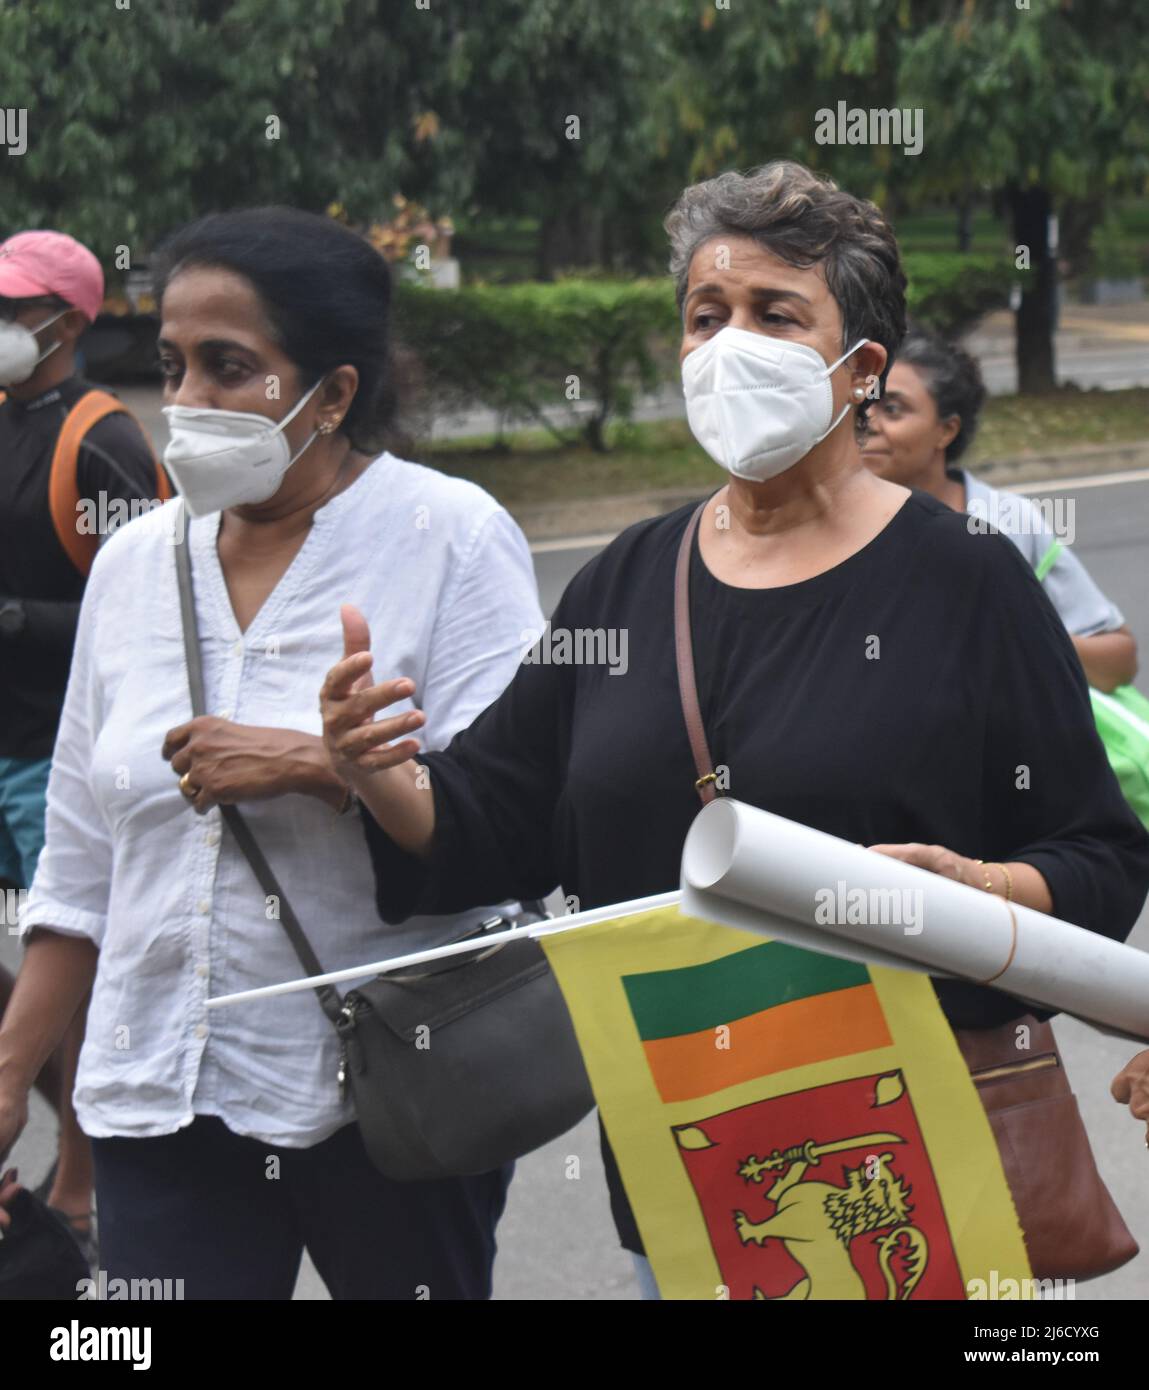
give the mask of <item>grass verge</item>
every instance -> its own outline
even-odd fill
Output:
[[[604,454],[579,446],[559,448],[543,433],[513,435],[509,452],[492,452],[489,438],[443,442],[430,451],[417,451],[418,459],[439,470],[477,482],[507,507],[549,503],[665,488],[704,488],[715,481],[716,466],[694,441],[684,420],[615,425],[610,432],[611,450]],[[987,403],[979,432],[966,462],[975,469],[979,462],[1070,451],[1076,446],[1132,442],[1149,437],[1149,387],[1119,391],[1084,391],[1069,389],[1044,397],[994,397]]]

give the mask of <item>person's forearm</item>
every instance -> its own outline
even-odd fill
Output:
[[[1136,641],[1129,633],[1117,631],[1084,637],[1076,636],[1072,639],[1090,685],[1104,692],[1110,692],[1120,685],[1130,683],[1138,671]]]
[[[87,938],[65,936],[47,929],[36,929],[26,948],[24,961],[0,1026],[0,1091],[17,1094],[29,1090],[44,1065],[59,1043],[94,981],[99,949]]]
[[[401,849],[422,859],[429,857],[435,826],[434,799],[425,769],[412,760],[395,767],[373,773],[351,768],[346,775],[348,781],[372,816],[384,831]]]
[[[334,772],[321,736],[295,733],[299,740],[298,761],[299,770],[294,788],[298,792],[316,797],[335,809],[340,809],[347,798],[347,784]]]
[[[1024,862],[1008,861],[1004,866],[999,863],[987,863],[979,867],[983,872],[981,887],[987,875],[992,888],[991,892],[1005,898],[1009,889],[1012,901],[1048,915],[1052,913],[1053,906],[1052,897],[1046,880],[1039,870]]]

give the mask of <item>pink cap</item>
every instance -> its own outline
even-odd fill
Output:
[[[68,235],[54,231],[29,231],[16,234],[0,244],[0,296],[11,298],[34,298],[54,294],[84,313],[89,320],[94,320],[104,297],[104,276],[99,262],[92,252]]]

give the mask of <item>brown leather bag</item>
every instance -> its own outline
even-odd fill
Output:
[[[1135,1257],[1139,1249],[1101,1177],[1050,1025],[1025,1014],[999,1027],[953,1030],[991,1125],[1022,1229],[1034,1277],[1083,1280],[1111,1272]],[[1029,1045],[1019,1049],[1019,1037]]]
[[[1034,1277],[1085,1280],[1117,1269],[1138,1254],[1138,1245],[1125,1224],[1099,1172],[1050,1026],[1026,1014],[999,1027],[953,1030],[991,1124],[1025,1241]],[[717,779],[702,723],[695,678],[689,610],[689,570],[692,542],[706,503],[701,504],[687,525],[678,553],[675,580],[675,634],[678,677],[684,716],[698,777],[694,786],[704,804],[718,796]],[[1028,1036],[1017,1032],[1025,1024]]]

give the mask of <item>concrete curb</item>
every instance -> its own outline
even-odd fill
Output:
[[[510,508],[529,540],[542,542],[563,540],[575,537],[608,537],[641,520],[665,514],[705,495],[708,488],[699,486],[600,496],[546,504],[529,504]],[[1122,444],[1082,446],[1069,452],[981,461],[973,471],[994,487],[1006,487],[1032,482],[1043,482],[1128,471],[1149,470],[1149,439]],[[716,467],[713,491],[721,482],[721,474]]]

